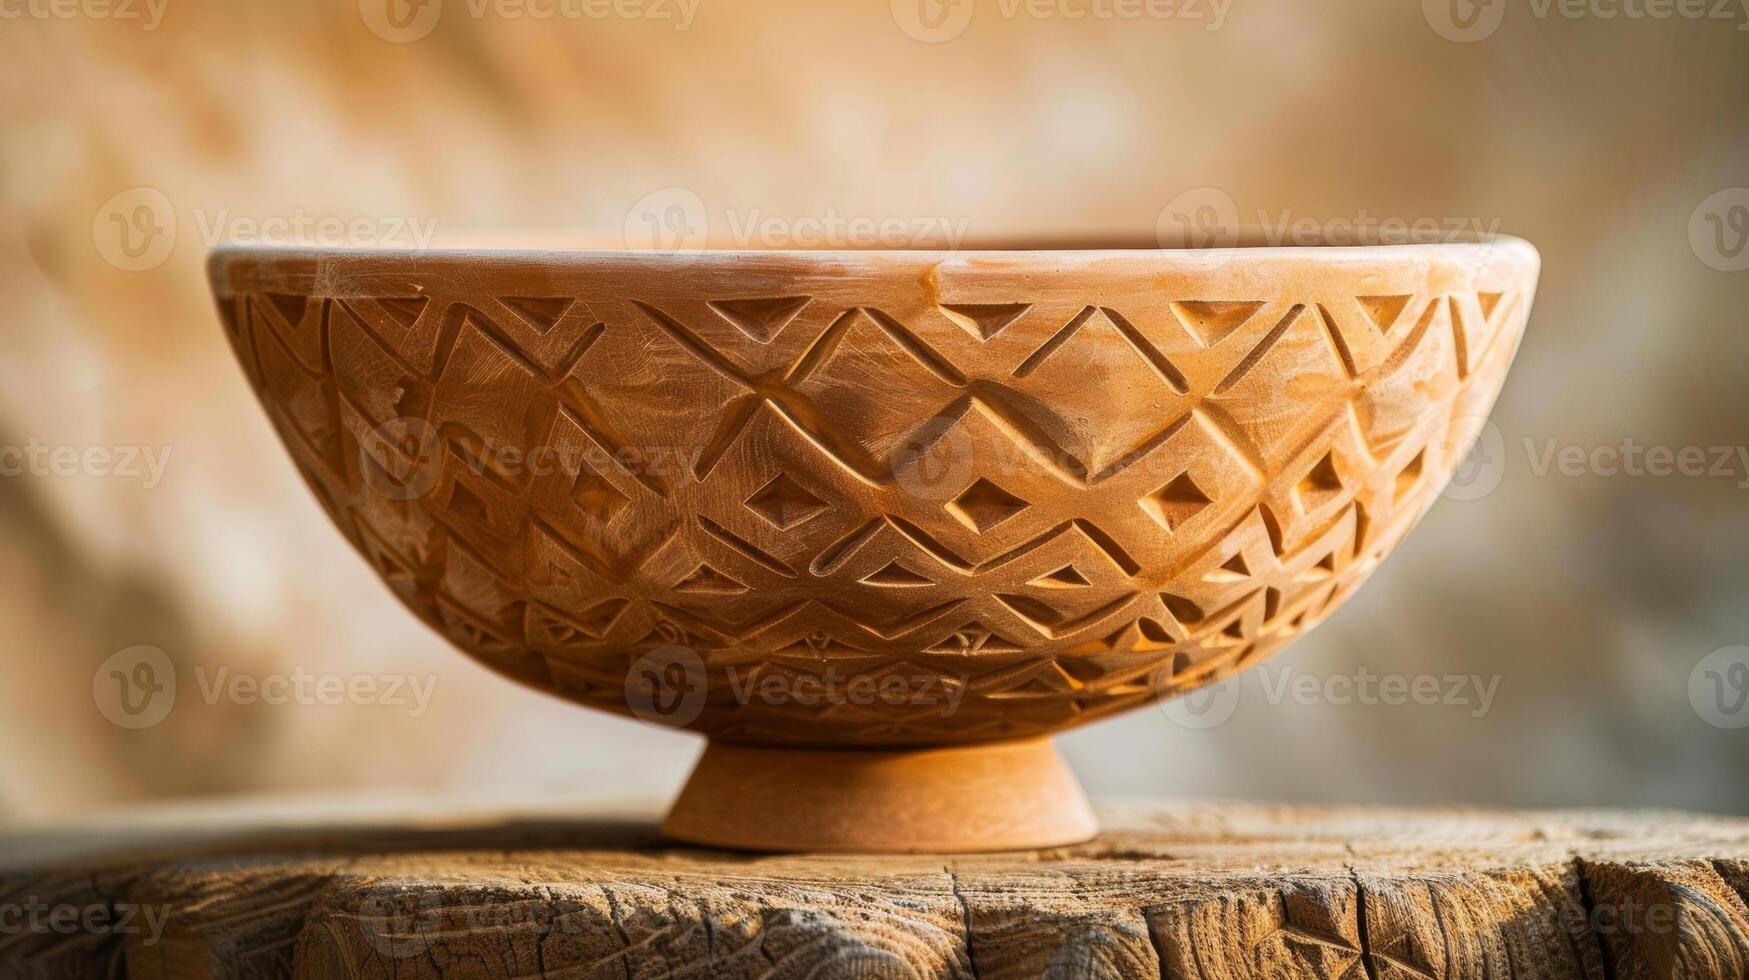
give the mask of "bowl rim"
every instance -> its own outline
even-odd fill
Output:
[[[380,260],[400,263],[424,260],[439,262],[469,261],[606,262],[633,261],[646,264],[713,262],[816,262],[827,266],[867,260],[936,262],[993,259],[1016,264],[1038,264],[1095,259],[1144,259],[1153,257],[1176,264],[1225,264],[1230,261],[1305,260],[1476,259],[1513,252],[1537,260],[1540,252],[1525,239],[1505,234],[1494,234],[1472,240],[1346,244],[1244,244],[1209,247],[1149,246],[1088,247],[1058,246],[865,249],[744,248],[652,249],[500,247],[496,246],[403,247],[221,243],[209,250],[209,265],[215,269],[230,261]]]

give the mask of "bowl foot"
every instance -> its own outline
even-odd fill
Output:
[[[1048,738],[963,746],[889,750],[826,750],[756,747],[710,742],[662,827],[665,834],[678,840],[710,846],[769,851],[898,852],[969,852],[1050,847],[1088,840],[1098,831],[1095,817],[1078,782]]]

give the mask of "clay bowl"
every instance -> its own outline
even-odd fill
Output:
[[[333,520],[409,609],[500,674],[584,705],[696,729],[711,743],[665,826],[673,836],[706,844],[777,849],[967,850],[1063,844],[1095,832],[1084,797],[1046,738],[1053,732],[1195,689],[1254,664],[1328,615],[1378,565],[1434,500],[1498,393],[1530,310],[1539,257],[1521,240],[1464,244],[1215,250],[611,253],[607,252],[219,250],[209,268],[228,337],[295,462]]]

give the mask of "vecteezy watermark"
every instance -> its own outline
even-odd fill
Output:
[[[965,217],[931,216],[889,216],[843,215],[831,208],[819,215],[785,216],[765,213],[757,209],[748,210],[728,209],[724,213],[730,241],[740,248],[914,248],[925,247],[955,250],[964,242],[971,220]]]
[[[141,645],[123,649],[108,657],[94,672],[92,684],[93,699],[100,713],[112,723],[124,729],[137,730],[154,727],[169,716],[177,698],[177,679],[174,665],[165,652],[155,647]]]
[[[1310,216],[1288,209],[1257,208],[1251,215],[1244,214],[1235,199],[1222,188],[1207,186],[1183,191],[1164,205],[1156,219],[1158,244],[1165,248],[1199,248],[1232,247],[1248,236],[1255,244],[1302,247],[1383,244],[1418,244],[1484,241],[1497,234],[1502,219],[1470,215],[1412,216],[1377,214],[1363,208],[1352,215]]]
[[[126,445],[92,446],[48,445],[35,437],[20,447],[0,445],[0,478],[25,476],[68,479],[81,477],[140,481],[145,489],[155,489],[162,481],[173,451],[171,446],[155,447]]]
[[[162,264],[172,253],[176,239],[176,214],[169,197],[155,187],[136,187],[114,194],[99,208],[92,221],[92,238],[99,255],[112,266],[126,272],[146,272]]]
[[[544,942],[574,941],[595,935],[600,919],[587,913],[586,901],[557,896],[551,901],[532,901],[474,893],[460,896],[438,884],[391,879],[375,882],[351,900],[346,915],[335,917],[333,928],[356,928],[364,941],[383,959],[398,960],[425,956],[435,947],[447,946],[458,937],[497,934],[538,933]],[[699,921],[681,928],[660,929],[638,942],[640,962],[659,962],[668,965],[661,975],[677,979],[714,976],[717,972],[698,962],[699,936],[708,926]],[[818,976],[883,976],[887,974],[814,973]]]
[[[709,241],[709,216],[703,198],[688,188],[670,187],[652,191],[638,200],[627,213],[622,227],[628,248],[639,251],[671,252],[702,249]]]
[[[442,444],[436,427],[423,419],[415,417],[397,417],[378,425],[360,441],[359,461],[363,484],[380,496],[393,501],[411,501],[425,496],[438,484],[443,466]]]
[[[34,20],[88,20],[138,23],[143,32],[155,31],[162,22],[170,0],[0,0],[0,21],[29,19]]]
[[[1621,443],[1588,446],[1562,445],[1554,438],[1538,441],[1527,437],[1523,442],[1532,473],[1539,477],[1552,473],[1571,478],[1586,476],[1644,478],[1686,477],[1732,480],[1738,489],[1749,489],[1749,446],[1711,445],[1689,445],[1678,447],[1663,445],[1643,445],[1625,437]]]
[[[1708,266],[1721,272],[1739,272],[1749,269],[1749,188],[1735,187],[1718,191],[1699,203],[1691,214],[1688,227],[1690,245],[1697,257]]]
[[[779,674],[756,668],[732,668],[725,671],[731,694],[736,703],[743,706],[754,703],[776,706],[795,704],[807,707],[833,706],[935,708],[943,718],[956,714],[965,692],[965,678],[951,678],[930,672],[845,673],[829,665],[821,674]]]
[[[1501,218],[1470,215],[1382,215],[1363,208],[1351,215],[1311,216],[1288,209],[1259,208],[1247,213],[1226,190],[1211,185],[1182,191],[1165,204],[1156,217],[1156,243],[1163,249],[1182,250],[1176,259],[1191,268],[1217,269],[1233,259],[1233,249],[1241,244],[1302,247],[1488,242],[1497,234]]]
[[[1458,43],[1475,43],[1491,36],[1503,25],[1507,5],[1518,4],[1538,21],[1553,17],[1571,20],[1583,19],[1643,21],[1704,20],[1734,23],[1738,31],[1749,30],[1749,3],[1744,0],[1522,0],[1429,0],[1422,0],[1423,13],[1429,25],[1443,38]]]
[[[360,17],[368,29],[381,39],[395,43],[408,43],[422,39],[432,32],[442,15],[444,0],[359,0]]]
[[[1237,676],[1225,679],[1167,699],[1160,702],[1161,709],[1170,719],[1181,727],[1193,730],[1209,730],[1225,724],[1236,711],[1241,697],[1240,680]]]
[[[1409,244],[1449,243],[1485,240],[1497,233],[1501,220],[1497,217],[1465,216],[1424,216],[1406,217],[1374,214],[1363,207],[1353,215],[1318,218],[1297,214],[1289,208],[1274,212],[1257,210],[1258,224],[1266,244],[1305,247],[1324,245]]]
[[[954,417],[932,416],[894,447],[889,464],[895,481],[907,494],[926,501],[947,501],[961,494],[973,480],[977,468],[978,452],[972,438]]]
[[[445,472],[520,483],[532,479],[560,477],[574,484],[580,479],[618,483],[602,474],[621,474],[625,481],[669,483],[689,479],[698,472],[707,448],[698,444],[626,444],[609,449],[594,441],[519,445],[488,436],[467,441],[443,438],[438,425],[418,417],[395,417],[376,426],[359,441],[359,465],[366,487],[389,500],[408,501],[423,497],[440,487]],[[1159,433],[1159,421],[1119,420],[1094,432],[1080,434],[1049,450],[1005,441],[979,450],[958,416],[940,415],[925,420],[897,441],[887,459],[894,479],[908,494],[925,500],[947,502],[965,493],[983,472],[995,476],[1035,473],[1041,464],[1065,471],[1087,469],[1087,461],[1104,462],[1129,455]],[[1125,472],[1136,476],[1157,475],[1162,483],[1183,473],[1182,465],[1165,453],[1148,453],[1126,461]]]
[[[689,725],[702,713],[709,695],[709,678],[703,659],[691,648],[670,644],[641,655],[633,662],[624,682],[627,703],[634,716],[650,723],[679,728]]]
[[[458,5],[472,20],[603,21],[610,19],[661,23],[676,32],[684,32],[693,25],[701,0],[463,0],[458,4],[451,0],[453,10]],[[386,41],[404,43],[420,40],[433,32],[444,12],[444,0],[359,0],[360,17],[371,32]]]
[[[225,665],[211,671],[205,665],[196,667],[194,672],[202,699],[209,706],[225,702],[238,705],[333,707],[345,705],[381,706],[405,709],[409,718],[421,718],[429,708],[438,678],[433,674],[422,675],[393,673],[346,675],[310,672],[300,666],[287,673],[253,674],[233,671]]]
[[[1459,674],[1415,674],[1377,673],[1364,666],[1351,673],[1317,674],[1299,671],[1292,667],[1263,664],[1250,671],[1160,702],[1162,711],[1178,725],[1194,730],[1214,729],[1231,719],[1246,696],[1247,685],[1255,684],[1264,702],[1270,705],[1395,707],[1414,706],[1464,709],[1473,718],[1481,718],[1490,711],[1498,692],[1501,675]]]
[[[1737,489],[1749,489],[1749,445],[1682,445],[1641,444],[1629,436],[1616,443],[1584,445],[1562,442],[1558,439],[1525,437],[1519,442],[1530,473],[1533,477],[1662,479],[1671,477],[1730,480]],[[1479,417],[1464,415],[1435,431],[1427,445],[1426,471],[1452,474],[1439,488],[1441,495],[1452,499],[1477,501],[1498,488],[1510,466],[1511,451],[1498,425]]]
[[[1688,682],[1689,700],[1697,715],[1709,724],[1722,729],[1736,729],[1749,727],[1749,646],[1729,646],[1714,651],[1698,662],[1691,672]]]
[[[1425,446],[1424,467],[1428,474],[1450,474],[1436,488],[1444,498],[1466,501],[1478,500],[1490,495],[1503,479],[1507,468],[1507,452],[1504,436],[1497,425],[1483,417],[1466,415],[1452,418],[1435,429]]]
[[[444,442],[436,425],[418,417],[398,417],[377,425],[359,441],[359,462],[364,484],[374,492],[393,501],[410,501],[426,496],[439,485],[446,463],[475,476],[518,480],[559,476],[574,481],[583,473],[623,472],[628,479],[675,480],[696,472],[705,449],[701,446],[663,445],[626,445],[610,451],[593,442],[565,445],[546,443],[524,446],[504,443],[490,436],[468,446]]]
[[[1199,24],[1208,32],[1218,31],[1226,22],[1233,0],[980,0],[1006,20],[1027,19],[1045,21],[1186,22]],[[979,0],[889,0],[892,17],[902,32],[913,39],[926,43],[941,43],[953,40],[963,34],[969,26]]]
[[[669,187],[647,193],[627,213],[624,223],[626,245],[632,250],[669,252],[700,249],[712,241],[743,249],[920,249],[957,250],[968,236],[971,218],[941,215],[883,216],[845,214],[831,208],[819,214],[781,215],[757,209],[727,208],[714,217],[699,194],[687,188]]]
[[[1584,942],[1595,942],[1596,937],[1616,935],[1668,935],[1676,932],[1679,908],[1669,902],[1644,902],[1631,893],[1620,892],[1605,900],[1582,903],[1570,902],[1547,906],[1526,913],[1522,921],[1525,926],[1544,934],[1563,934],[1575,937]]]
[[[210,706],[223,702],[246,707],[271,706],[335,707],[344,705],[377,706],[405,709],[409,718],[419,719],[429,710],[437,682],[437,676],[391,673],[346,675],[314,673],[300,666],[289,672],[258,674],[236,671],[227,665],[214,669],[198,664],[193,671],[201,701]],[[169,717],[178,699],[178,674],[169,656],[157,647],[137,646],[119,651],[105,660],[92,675],[93,698],[101,714],[119,727],[136,730],[154,727]]]
[[[0,903],[0,937],[27,935],[42,936],[144,936],[140,943],[148,948],[160,942],[171,911],[168,906],[127,902],[59,903],[47,902],[34,894]]]
[[[225,207],[215,210],[196,208],[192,213],[199,240],[205,249],[227,244],[285,247],[370,247],[426,250],[433,246],[440,220],[392,214],[352,215],[316,212],[299,206],[287,212],[262,215],[238,214]],[[179,223],[176,207],[165,193],[155,188],[137,187],[118,193],[105,202],[92,221],[92,237],[99,255],[118,270],[141,273],[158,267],[170,257],[177,243]]]
[[[804,707],[879,706],[936,709],[943,718],[956,713],[965,694],[967,679],[926,671],[910,672],[887,670],[875,673],[845,672],[829,665],[820,673],[773,672],[761,666],[731,666],[720,669],[732,702],[739,707],[799,705]],[[670,727],[685,727],[700,717],[709,699],[711,673],[698,651],[672,644],[647,652],[634,661],[625,681],[627,703],[636,718]]]
[[[1257,672],[1268,704],[1292,703],[1304,706],[1331,705],[1457,707],[1467,709],[1471,718],[1481,718],[1489,712],[1498,690],[1501,675],[1459,674],[1376,674],[1364,666],[1352,674],[1319,675],[1300,672],[1291,667],[1274,668],[1264,664]]]
[[[1212,271],[1226,264],[1232,257],[1228,251],[1240,243],[1240,217],[1237,204],[1229,194],[1219,188],[1205,186],[1180,192],[1163,206],[1156,219],[1156,242],[1163,249],[1183,250],[1180,259],[1193,269]]]
[[[235,214],[227,208],[210,211],[199,207],[193,211],[201,241],[208,248],[225,243],[282,247],[399,247],[425,250],[431,248],[439,226],[437,217],[421,219],[403,215],[342,215],[318,213],[299,207],[287,213],[261,216]]]

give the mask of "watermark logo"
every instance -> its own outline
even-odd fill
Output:
[[[639,199],[626,214],[623,231],[627,247],[636,253],[700,251],[713,241],[713,230],[724,233],[723,241],[737,249],[913,249],[958,250],[970,230],[971,218],[940,215],[881,216],[845,214],[831,208],[821,213],[795,216],[770,213],[759,209],[727,209],[713,215],[703,199],[689,188],[671,187],[656,190]]]
[[[1156,216],[1156,241],[1162,249],[1184,249],[1183,260],[1193,268],[1212,270],[1225,264],[1232,256],[1227,250],[1239,244],[1239,210],[1234,198],[1219,187],[1206,186],[1185,191],[1172,198]]]
[[[359,0],[359,12],[364,23],[376,36],[392,43],[409,43],[426,37],[434,30],[442,14],[443,0]]]
[[[233,213],[230,209],[193,209],[193,223],[202,244],[208,249],[224,244],[259,245],[278,247],[359,247],[431,249],[440,224],[437,218],[421,219],[403,215],[345,215],[313,212],[301,206],[285,213],[262,216]],[[170,257],[178,238],[179,217],[173,202],[158,188],[140,187],[120,192],[105,202],[92,221],[93,241],[101,257],[121,271],[140,272],[157,268]]]
[[[820,214],[794,217],[770,214],[756,209],[745,211],[733,209],[724,212],[731,241],[739,248],[783,249],[892,249],[929,248],[956,251],[965,239],[970,227],[970,218],[927,215],[874,217],[866,215],[844,215],[831,208]]]
[[[162,482],[174,447],[155,447],[128,445],[82,447],[66,445],[50,446],[33,437],[24,446],[0,446],[0,478],[28,476],[67,479],[83,477],[140,481],[145,490],[154,489]]]
[[[1566,934],[1582,942],[1594,942],[1600,936],[1667,936],[1675,933],[1681,913],[1679,905],[1668,902],[1645,902],[1631,894],[1616,894],[1606,901],[1592,901],[1581,904],[1561,903],[1544,907],[1526,917],[1524,926],[1534,934]]]
[[[154,32],[162,22],[169,0],[0,0],[0,21],[28,19],[39,20],[67,20],[82,19],[100,21],[137,22],[143,32]]]
[[[601,21],[609,19],[647,21],[668,24],[675,33],[687,31],[694,22],[701,0],[464,0],[468,15],[475,20],[491,18],[506,20],[529,19],[541,21]]]
[[[63,903],[50,904],[34,894],[0,904],[0,937],[30,936],[144,936],[139,942],[144,947],[155,947],[161,940],[171,911],[168,906],[122,902],[111,903],[103,902],[81,904]]]
[[[639,199],[628,212],[624,221],[624,236],[627,247],[635,252],[669,252],[692,251],[704,248],[709,240],[709,216],[703,199],[691,189],[680,187],[668,187],[653,191]]]
[[[1727,479],[1733,481],[1737,489],[1749,489],[1749,447],[1738,445],[1689,445],[1678,447],[1655,444],[1642,444],[1629,437],[1618,444],[1604,444],[1591,446],[1561,445],[1553,438],[1544,440],[1540,446],[1532,439],[1524,439],[1524,446],[1533,476],[1542,477],[1552,473],[1571,478],[1590,476],[1602,477],[1657,478],[1673,477]]]
[[[123,729],[140,730],[156,726],[167,718],[175,705],[177,693],[176,672],[167,654],[159,648],[141,645],[127,648],[110,655],[95,671],[92,682],[93,699],[100,713],[110,722]]]
[[[1505,441],[1499,427],[1483,416],[1456,416],[1435,430],[1426,446],[1425,466],[1433,474],[1451,474],[1437,489],[1444,498],[1464,501],[1479,500],[1491,494],[1501,482],[1507,469],[1507,454]]]
[[[871,707],[880,706],[936,710],[941,717],[951,717],[958,709],[966,692],[967,679],[928,671],[907,672],[894,670],[875,673],[847,673],[829,665],[819,673],[780,671],[755,666],[723,669],[729,695],[737,706]],[[668,645],[642,655],[633,662],[625,681],[625,697],[634,717],[666,727],[684,728],[701,716],[710,695],[708,670],[700,654],[687,646]]]
[[[357,247],[431,249],[438,231],[439,221],[436,217],[422,219],[401,215],[344,215],[313,212],[298,206],[287,213],[262,216],[235,214],[225,207],[212,212],[200,207],[193,212],[200,238],[209,249],[223,243],[280,247]]]
[[[1697,715],[1710,725],[1722,729],[1737,729],[1749,727],[1749,646],[1730,646],[1713,651],[1695,665],[1689,677],[1688,692],[1690,703]]]
[[[903,33],[917,41],[933,44],[949,42],[964,33],[971,21],[974,10],[974,0],[891,0],[890,5],[893,19]]]
[[[437,675],[381,674],[342,675],[313,673],[299,666],[288,673],[250,674],[223,665],[214,671],[201,664],[193,669],[201,700],[209,707],[224,702],[242,706],[283,706],[330,707],[350,704],[404,708],[412,719],[422,717],[430,706],[437,682]],[[178,700],[178,673],[166,653],[157,647],[135,646],[116,652],[99,665],[92,678],[93,699],[101,715],[122,729],[139,730],[155,727],[168,719]]]
[[[1136,22],[1145,20],[1201,23],[1208,32],[1218,31],[1224,24],[1234,0],[995,0],[993,7],[1004,20],[1028,19],[1038,21],[1094,21]],[[893,20],[906,35],[921,42],[934,44],[953,40],[965,32],[971,21],[976,0],[890,0]]]
[[[1180,727],[1192,730],[1209,730],[1225,724],[1236,712],[1240,698],[1240,682],[1236,676],[1160,702],[1163,713]]]
[[[385,422],[373,429],[360,442],[360,468],[364,484],[372,491],[392,501],[408,501],[422,498],[438,484],[442,467],[442,447],[437,428],[422,418],[400,417]]]
[[[917,428],[894,448],[890,462],[895,482],[907,495],[921,500],[946,501],[961,493],[971,481],[976,465],[976,449],[969,434],[952,417],[934,416]]]
[[[1441,37],[1456,43],[1475,43],[1492,36],[1503,23],[1507,0],[1422,0],[1423,13],[1428,23]]]
[[[1675,19],[1694,21],[1709,20],[1734,23],[1739,31],[1749,30],[1749,4],[1742,0],[1528,0],[1520,7],[1536,20],[1545,20],[1556,17],[1567,20],[1592,19],[1606,21],[1665,21]],[[1428,23],[1440,36],[1457,43],[1472,43],[1484,40],[1497,32],[1503,21],[1508,0],[1423,0],[1423,11]]]
[[[353,918],[364,940],[381,956],[391,961],[424,955],[431,947],[432,937],[442,935],[448,920],[440,888],[408,888],[386,882],[362,896],[357,902]],[[485,916],[495,907],[491,902],[468,907],[473,916],[479,917],[481,928],[485,926]]]
[[[1736,187],[1718,191],[1701,202],[1691,214],[1688,227],[1689,242],[1696,256],[1709,267],[1722,272],[1739,272],[1749,268],[1749,188]]]
[[[1207,730],[1221,726],[1233,717],[1241,700],[1244,683],[1257,684],[1264,702],[1270,705],[1391,707],[1414,706],[1465,709],[1472,718],[1482,718],[1490,711],[1498,692],[1501,675],[1455,674],[1429,674],[1409,675],[1375,672],[1364,665],[1353,672],[1320,675],[1266,664],[1240,675],[1160,703],[1164,713],[1179,726],[1193,730]]]
[[[1588,445],[1562,443],[1559,439],[1524,437],[1520,443],[1529,473],[1534,477],[1660,479],[1674,477],[1729,480],[1737,489],[1749,489],[1749,445],[1666,445],[1641,443],[1628,436],[1619,442]],[[1508,459],[1511,453],[1498,426],[1481,416],[1459,416],[1434,431],[1426,444],[1424,465],[1428,474],[1451,474],[1438,490],[1444,497],[1466,501],[1480,499],[1495,491],[1509,468]]]
[[[176,213],[168,196],[156,188],[136,187],[115,194],[100,207],[92,222],[92,238],[99,255],[113,267],[126,272],[142,272],[155,269],[170,257],[176,241]]]
[[[574,484],[581,476],[598,480],[601,473],[618,472],[632,479],[651,477],[661,480],[679,480],[696,473],[704,447],[672,445],[625,445],[609,450],[595,443],[562,445],[545,442],[527,446],[504,442],[490,436],[466,445],[443,440],[438,425],[417,417],[400,417],[382,423],[363,436],[359,444],[359,468],[367,488],[387,499],[404,502],[425,497],[440,484],[446,467],[488,479],[543,478],[562,477]]]
[[[643,654],[632,664],[625,681],[626,700],[634,716],[642,720],[667,727],[683,728],[695,721],[703,711],[708,695],[708,678],[705,665],[698,653],[686,647],[671,644]]]
[[[1184,250],[1183,260],[1199,268],[1216,268],[1233,259],[1231,249],[1242,244],[1297,247],[1472,243],[1487,243],[1497,235],[1500,218],[1471,215],[1425,215],[1411,216],[1376,214],[1364,208],[1352,214],[1317,217],[1286,209],[1259,208],[1244,221],[1235,199],[1222,188],[1207,186],[1181,192],[1166,204],[1156,218],[1156,242],[1161,249]]]
[[[736,703],[743,706],[755,703],[771,706],[794,704],[810,707],[885,707],[934,708],[943,719],[956,713],[963,699],[968,678],[926,672],[844,673],[829,665],[822,674],[792,674],[766,671],[760,668],[727,671],[730,691]]]
[[[669,24],[676,33],[688,30],[696,18],[700,0],[462,0],[462,12],[472,20],[601,21],[610,19],[651,21]],[[394,43],[410,43],[427,37],[435,28],[443,13],[443,0],[359,0],[360,17],[371,32],[384,40]]]
[[[348,704],[405,708],[410,719],[423,717],[431,704],[437,682],[437,675],[379,674],[338,675],[313,673],[300,666],[290,672],[259,675],[233,671],[226,665],[210,671],[203,665],[194,669],[203,702],[210,706],[225,702],[247,707],[259,705],[272,706],[336,707]]]
[[[1291,208],[1272,213],[1264,210],[1257,211],[1257,220],[1264,241],[1269,245],[1302,247],[1487,242],[1497,233],[1501,219],[1469,215],[1421,216],[1411,217],[1375,214],[1364,208],[1351,215],[1339,215],[1323,218],[1296,214]]]

